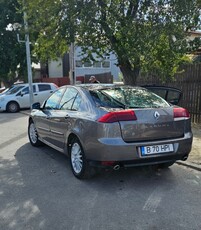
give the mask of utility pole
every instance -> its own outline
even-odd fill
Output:
[[[74,54],[75,50],[74,43],[71,43],[70,48],[69,56],[70,66],[70,74],[69,72],[70,78],[70,83],[74,85],[76,81],[75,76],[75,65]]]
[[[29,33],[28,28],[27,15],[25,11],[24,14],[24,20],[25,36],[26,53],[27,61],[28,78],[29,88],[29,95],[30,105],[30,109],[32,109],[33,101],[33,87],[32,82],[33,84],[32,75],[31,61],[30,52],[30,48]]]

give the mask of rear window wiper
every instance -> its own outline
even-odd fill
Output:
[[[130,106],[128,106],[116,99],[110,95],[104,92],[100,91],[99,90],[100,93],[107,97],[112,99],[113,100],[118,104],[124,109],[126,109]]]

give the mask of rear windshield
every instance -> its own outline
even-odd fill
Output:
[[[164,99],[157,95],[147,90],[142,88],[123,87],[119,87],[117,88],[112,88],[95,90],[90,92],[97,106],[107,107],[118,108],[154,108],[169,107],[170,105]]]

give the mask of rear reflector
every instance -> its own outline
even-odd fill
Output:
[[[115,163],[115,161],[102,161],[101,164],[103,166],[113,166]]]
[[[110,112],[104,115],[98,119],[99,122],[106,123],[111,123],[121,121],[126,121],[137,120],[137,118],[134,111],[132,110],[122,110],[120,111]]]
[[[174,118],[180,118],[185,117],[186,118],[190,118],[190,114],[187,109],[183,108],[175,108],[173,109],[174,113]]]

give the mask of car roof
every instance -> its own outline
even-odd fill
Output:
[[[27,86],[30,84],[28,83],[19,83],[11,85],[15,87],[16,86]],[[32,85],[46,84],[53,84],[55,83],[43,82],[38,82],[36,83],[32,83]]]
[[[84,89],[91,90],[107,89],[114,88],[124,87],[125,88],[143,88],[138,86],[125,85],[121,84],[123,85],[115,84],[80,84],[78,85],[74,85],[75,87],[79,87]]]

